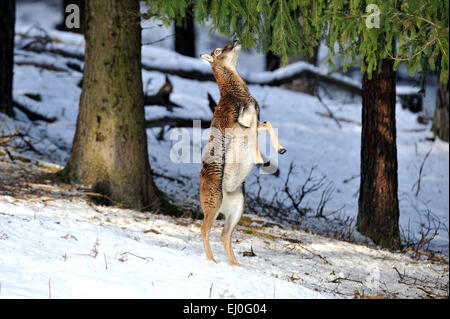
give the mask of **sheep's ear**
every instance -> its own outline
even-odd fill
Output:
[[[208,54],[201,54],[200,57],[206,61],[210,63],[212,63],[214,60],[212,56]]]

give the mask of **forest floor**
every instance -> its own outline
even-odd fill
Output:
[[[96,204],[96,196],[87,187],[57,183],[50,175],[61,169],[69,156],[76,123],[83,65],[84,41],[81,35],[53,30],[60,12],[42,2],[31,2],[18,5],[17,13],[13,100],[54,121],[32,120],[16,107],[16,119],[0,116],[0,140],[16,132],[9,142],[0,145],[0,298],[109,298],[370,298],[448,298],[449,204],[449,144],[433,138],[427,114],[413,114],[398,103],[396,111],[397,131],[400,225],[404,250],[393,252],[378,248],[355,230],[359,183],[361,124],[361,97],[329,86],[322,86],[314,96],[280,87],[253,84],[248,88],[261,106],[261,120],[271,120],[287,153],[278,157],[270,146],[267,136],[260,136],[261,151],[279,168],[276,175],[254,169],[246,182],[248,198],[247,210],[233,235],[233,246],[242,268],[228,266],[220,239],[221,219],[214,223],[210,241],[218,264],[206,261],[199,231],[201,220],[189,217],[175,218]],[[185,210],[199,213],[198,196],[201,153],[208,139],[208,131],[195,132],[192,128],[158,128],[147,129],[150,162],[156,185]],[[173,85],[170,101],[183,106],[170,111],[162,106],[146,106],[146,120],[173,117],[188,119],[210,120],[212,116],[207,97],[208,92],[217,102],[219,95],[216,82],[194,80],[171,74],[169,78]],[[168,47],[143,46],[143,80],[145,94],[155,94],[164,83],[166,74],[154,68],[211,73],[210,67],[203,61],[178,55]],[[250,51],[241,53],[239,73],[259,81],[286,76],[310,65],[298,63],[272,73],[254,71],[261,63],[261,57]],[[142,41],[147,43],[162,38],[172,31],[155,23],[146,22]],[[210,51],[225,39],[209,35],[208,30],[200,30],[198,47]],[[288,188],[297,199],[303,186],[318,189],[306,194],[296,210],[285,193]],[[187,159],[173,149],[184,145],[188,150]],[[333,75],[354,85],[358,80],[334,73]],[[398,92],[418,91],[415,87],[399,87]],[[321,66],[313,70],[327,75],[328,69]],[[430,109],[428,92],[424,107]],[[265,213],[261,207],[272,207]],[[180,145],[180,138],[188,139]]]
[[[419,254],[415,252],[391,252],[372,245],[351,242],[314,234],[305,229],[284,226],[254,215],[244,215],[233,236],[233,248],[242,267],[229,267],[220,238],[222,220],[216,222],[211,235],[211,244],[218,264],[207,261],[204,255],[200,233],[201,220],[195,220],[189,217],[176,218],[114,207],[96,205],[87,189],[80,186],[57,183],[50,177],[60,166],[16,154],[0,152],[0,180],[5,181],[0,192],[0,298],[403,298],[448,298],[448,263],[445,259]]]

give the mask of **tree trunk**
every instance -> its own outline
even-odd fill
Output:
[[[314,47],[313,48],[313,55],[311,56],[308,55],[307,58],[307,62],[315,66],[317,66],[318,62],[319,45],[318,45]]]
[[[159,209],[160,203],[151,174],[147,146],[141,72],[141,35],[139,11],[139,2],[132,0],[89,0],[86,6],[86,19],[89,23],[85,23],[85,57],[84,76],[75,136],[69,160],[60,176],[69,181],[92,186],[92,190],[105,195],[114,203],[119,203],[123,206],[138,209]]]
[[[12,93],[13,79],[14,51],[14,41],[15,19],[15,0],[2,0],[0,3],[0,112],[4,113],[10,117],[14,117]]]
[[[439,82],[437,91],[436,102],[436,107],[432,127],[433,132],[441,139],[449,143],[449,82],[446,83]]]
[[[195,32],[194,19],[192,13],[192,7],[189,7],[186,13],[186,17],[181,21],[175,21],[175,51],[181,54],[192,57],[196,57],[195,38]],[[177,24],[181,24],[178,27]]]
[[[361,158],[361,177],[359,199],[359,210],[357,218],[357,228],[364,235],[372,239],[376,244],[389,249],[401,249],[401,242],[398,223],[399,217],[398,195],[396,133],[395,110],[396,99],[395,74],[392,61],[385,59],[382,63],[381,73],[374,72],[371,80],[366,73],[363,77]]]
[[[268,51],[266,54],[266,66],[265,70],[268,71],[273,71],[279,68],[280,66],[280,57],[275,54],[271,51]]]

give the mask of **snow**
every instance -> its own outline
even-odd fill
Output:
[[[0,195],[0,297],[5,298],[243,298],[352,298],[356,289],[371,297],[381,293],[388,297],[413,298],[423,296],[423,292],[417,287],[399,283],[397,271],[417,279],[422,283],[419,287],[442,295],[448,285],[448,265],[415,259],[407,254],[394,253],[365,245],[346,242],[312,234],[301,229],[284,228],[267,220],[253,215],[245,215],[252,222],[239,225],[234,235],[233,248],[244,267],[232,267],[227,264],[225,252],[220,242],[220,231],[223,221],[217,221],[211,235],[211,245],[218,264],[206,261],[199,233],[201,221],[188,218],[175,218],[113,207],[94,205],[77,186],[63,187],[32,183],[27,186],[14,186],[17,196]],[[37,163],[20,162],[12,163],[2,159],[0,163],[1,173],[7,166],[17,173],[47,169],[37,167]],[[242,252],[252,250],[255,257],[243,257]],[[49,163],[38,161],[45,168]]]
[[[214,265],[201,257],[199,243],[194,243],[195,253],[191,247],[196,228],[192,227],[180,235],[174,225],[155,216],[139,214],[131,211],[93,207],[81,200],[60,200],[45,202],[38,200],[18,201],[14,198],[2,196],[0,206],[3,233],[8,238],[1,241],[0,277],[2,298],[48,298],[50,293],[52,298],[216,298],[224,297],[239,298],[321,298],[320,294],[312,290],[244,268],[235,269],[224,262]],[[157,227],[164,234],[160,235],[152,233],[144,234],[143,229]]]
[[[351,243],[313,234],[301,229],[286,228],[254,215],[245,215],[251,222],[239,225],[233,237],[233,247],[243,267],[232,267],[227,264],[225,252],[220,242],[220,231],[223,221],[217,221],[211,233],[211,245],[218,264],[206,261],[199,233],[201,221],[188,218],[175,218],[113,207],[98,206],[92,203],[78,186],[68,188],[30,182],[27,186],[12,185],[17,195],[0,195],[0,298],[217,298],[353,298],[355,289],[368,296],[382,294],[387,297],[414,298],[425,296],[420,288],[442,295],[448,288],[448,265],[424,260],[413,259],[410,255],[395,253],[362,244]],[[48,165],[55,170],[55,166],[42,161],[20,162],[11,163],[0,157],[0,172],[4,173],[7,168],[28,179],[30,170],[46,171]],[[397,271],[419,280],[418,286],[400,283]],[[252,250],[255,257],[243,257],[243,252]],[[249,234],[249,230],[260,235]]]
[[[30,40],[23,36],[50,35],[52,48],[83,55],[84,43],[80,35],[53,30],[58,20],[57,7],[41,3],[18,3],[13,98],[41,114],[59,119],[55,123],[31,122],[19,110],[15,121],[0,114],[0,136],[19,130],[29,136],[24,138],[40,153],[32,152],[18,137],[9,148],[10,154],[31,158],[31,163],[10,160],[0,147],[0,188],[0,221],[0,298],[47,298],[51,292],[51,298],[210,298],[352,298],[355,290],[373,296],[381,293],[386,297],[414,298],[444,295],[448,295],[448,264],[416,257],[412,254],[380,250],[354,230],[359,190],[361,99],[332,88],[321,91],[322,100],[340,121],[341,128],[333,120],[319,115],[328,112],[316,97],[278,87],[250,85],[250,91],[261,106],[261,120],[271,120],[287,153],[277,158],[267,136],[260,137],[260,148],[279,164],[280,176],[261,174],[255,169],[246,183],[247,192],[254,195],[258,190],[257,175],[262,185],[261,196],[269,199],[284,186],[290,164],[295,163],[290,188],[294,189],[303,183],[311,167],[316,167],[314,174],[336,188],[324,213],[339,211],[326,220],[309,216],[303,219],[293,211],[289,218],[299,221],[294,228],[282,223],[269,226],[274,220],[246,214],[254,221],[250,226],[240,225],[233,235],[233,246],[242,268],[228,266],[220,239],[221,221],[216,221],[211,236],[211,245],[218,264],[207,262],[203,251],[199,229],[201,220],[179,219],[93,204],[80,189],[66,189],[59,185],[48,191],[40,182],[17,189],[16,178],[34,176],[36,172],[49,172],[42,165],[53,169],[67,160],[75,129],[82,74],[68,67],[68,62],[83,66],[82,61],[49,53],[36,53],[21,49]],[[441,223],[439,232],[429,248],[448,259],[449,163],[449,145],[437,139],[431,142],[430,124],[417,123],[417,116],[403,109],[398,102],[396,112],[397,130],[400,224],[403,235],[419,238],[427,223],[427,211],[431,212],[432,220]],[[201,130],[199,140],[194,129],[174,129],[165,133],[165,140],[156,139],[159,129],[147,129],[151,165],[154,172],[176,178],[179,183],[160,177],[155,178],[157,185],[178,202],[187,205],[198,205],[198,174],[202,165],[194,160],[207,143],[207,130]],[[208,105],[207,92],[217,101],[220,95],[215,82],[190,80],[170,75],[174,89],[170,100],[184,107],[171,113],[161,106],[146,107],[146,119],[171,116],[209,120],[212,115]],[[143,47],[143,64],[211,73],[209,65],[200,59],[188,58],[172,52],[170,40]],[[327,69],[298,62],[273,73],[262,72],[262,55],[243,51],[239,64],[241,74],[255,82],[264,81],[310,68],[327,75]],[[183,132],[189,136],[190,163],[177,163],[171,160],[170,150]],[[201,35],[197,48],[207,52],[226,43],[226,39],[199,28]],[[151,42],[170,34],[170,28],[160,27],[157,22],[146,22],[142,42]],[[144,91],[150,94],[156,92],[164,81],[165,74],[143,70]],[[350,230],[352,243],[332,238],[345,227]],[[305,205],[316,208],[320,200],[321,192],[310,194]],[[359,86],[358,79],[334,73],[329,75]],[[54,66],[63,71],[57,72],[26,64],[31,62]],[[397,91],[403,93],[417,92],[416,88],[402,84]],[[423,163],[420,191],[416,194],[419,171]],[[33,101],[26,93],[40,94],[42,101]],[[242,253],[253,249],[256,257],[243,257]],[[406,282],[406,278],[416,278],[416,285]],[[402,283],[398,272],[407,274]]]

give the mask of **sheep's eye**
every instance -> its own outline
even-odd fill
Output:
[[[222,52],[222,50],[220,49],[216,49],[214,52],[215,55],[217,56],[221,54]]]

